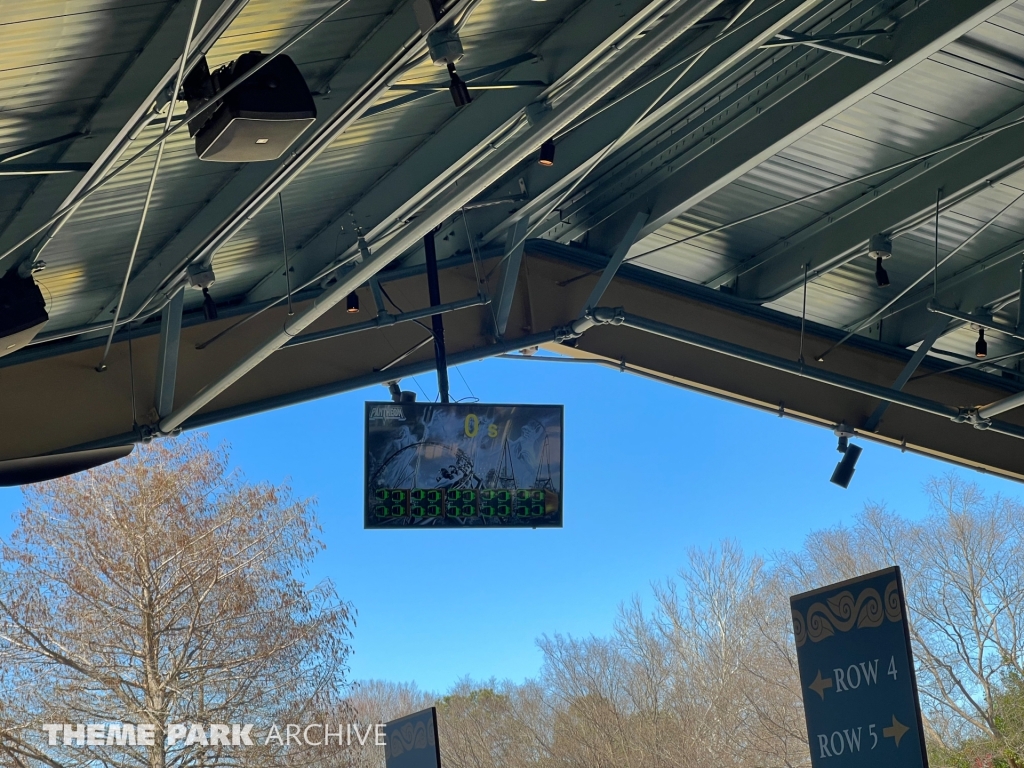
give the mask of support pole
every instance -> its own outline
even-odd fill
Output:
[[[449,386],[443,322],[443,315],[434,313],[431,318],[440,399],[442,403],[449,404]],[[424,246],[426,261],[426,271],[428,283],[429,298],[431,307],[437,307],[441,305],[440,296],[438,274],[435,243],[435,231],[433,230],[424,235]]]

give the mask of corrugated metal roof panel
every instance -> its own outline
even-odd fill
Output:
[[[987,23],[1001,27],[1016,33],[1024,35],[1024,4],[1017,2],[1003,10],[989,19]]]
[[[937,148],[965,135],[970,131],[970,126],[925,110],[874,94],[871,94],[829,121],[827,125],[843,132],[915,155]]]
[[[826,169],[845,178],[855,178],[876,169],[900,162],[910,158],[912,154],[824,125],[815,129],[779,153],[778,157],[788,158],[818,169]]]
[[[706,227],[720,225],[787,200],[796,199],[839,182],[909,158],[962,137],[1024,103],[1024,91],[936,61],[926,60],[787,147],[650,237],[642,245],[662,245]],[[896,174],[888,172],[863,183],[828,193],[710,237],[670,247],[641,261],[652,268],[703,283],[718,276],[853,199]],[[894,257],[885,263],[892,285],[883,292],[875,284],[874,263],[864,255],[812,281],[807,292],[808,317],[840,329],[863,320],[912,282],[930,270],[934,259],[934,225],[927,222],[894,241]],[[1020,193],[1013,185],[1024,185],[1020,172],[943,213],[940,223],[940,259],[967,239]],[[1024,228],[1024,204],[1011,208],[942,267],[939,278],[958,272],[1021,238]],[[998,26],[977,31],[978,40],[1002,40],[1005,48],[1016,42],[1017,33],[998,28],[1009,19],[1019,20],[1024,33],[1024,4],[1019,3],[991,22]],[[770,306],[799,315],[804,298],[799,287]]]
[[[965,125],[980,127],[1008,111],[1008,105],[1024,102],[1024,95],[1020,91],[931,60],[925,60],[875,93],[879,96],[915,107],[927,113],[938,115]]]

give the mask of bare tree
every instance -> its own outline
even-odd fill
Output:
[[[447,768],[482,768],[535,765],[547,755],[547,745],[536,728],[545,721],[537,718],[539,714],[535,697],[538,691],[534,686],[494,681],[478,684],[463,679],[438,701],[439,734],[443,765]]]
[[[986,496],[978,486],[952,474],[931,480],[925,488],[930,513],[922,519],[910,522],[878,504],[868,505],[852,528],[825,530],[811,535],[804,550],[786,557],[783,567],[795,588],[815,586],[895,564],[903,568],[920,695],[934,764],[954,764],[972,755],[981,765],[995,758],[1014,768],[1021,768],[1024,732],[1014,704],[1013,684],[1024,672],[1024,508],[1018,502],[998,496]]]
[[[365,725],[385,723],[425,709],[436,704],[437,695],[421,691],[414,683],[408,684],[377,680],[355,682],[345,701],[347,710],[356,721]],[[347,751],[348,765],[352,768],[384,768],[385,762],[384,749],[376,744],[374,739],[363,744],[353,743]]]
[[[249,483],[229,471],[225,450],[211,450],[201,436],[144,446],[127,459],[89,473],[28,488],[11,541],[0,544],[0,754],[13,766],[63,768],[106,765],[164,768],[301,763],[302,757],[268,750],[164,743],[170,723],[271,723],[278,719],[334,711],[343,683],[353,613],[328,581],[310,588],[304,582],[311,559],[322,548],[311,502],[291,497],[288,488]],[[63,745],[49,746],[41,729],[44,724],[137,724],[154,730],[153,745]]]
[[[710,551],[693,551],[677,579],[655,587],[655,606],[649,613],[638,598],[623,606],[611,637],[579,640],[558,636],[539,641],[546,658],[542,678],[556,706],[552,753],[555,763],[576,766],[674,766],[796,766],[808,763],[805,731],[788,614],[781,588],[762,561],[745,555],[735,544],[728,542]]]

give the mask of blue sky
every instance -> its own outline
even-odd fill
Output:
[[[868,500],[884,501],[901,514],[917,517],[926,511],[920,488],[930,476],[951,470],[950,465],[867,443],[849,491],[827,482],[839,455],[831,432],[598,366],[490,360],[452,370],[452,398],[475,396],[486,402],[565,403],[565,528],[558,530],[363,531],[362,527],[363,401],[388,399],[384,386],[350,393],[221,425],[209,431],[213,441],[230,443],[233,461],[251,480],[289,481],[299,495],[316,496],[327,549],[317,561],[313,578],[330,577],[358,611],[351,668],[352,679],[378,678],[416,682],[424,689],[442,691],[461,677],[523,679],[537,673],[541,659],[534,640],[543,633],[602,634],[608,631],[619,604],[635,594],[649,595],[650,583],[670,577],[684,562],[687,550],[733,537],[749,550],[763,552],[798,546],[809,530],[850,521]],[[21,496],[17,489],[0,489],[0,535],[6,536]],[[959,469],[987,489],[1020,497],[1019,484]],[[415,380],[431,400],[436,394],[436,378],[426,375]],[[402,387],[421,390],[409,380]]]

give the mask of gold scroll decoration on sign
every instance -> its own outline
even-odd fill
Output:
[[[792,616],[796,646],[801,647],[809,639],[813,642],[819,642],[839,632],[847,632],[854,628],[871,628],[880,626],[886,618],[892,622],[901,622],[902,614],[897,583],[894,579],[886,586],[884,598],[873,588],[865,588],[855,598],[851,591],[843,591],[822,602],[815,602],[808,608],[806,619],[800,611],[792,610]]]

